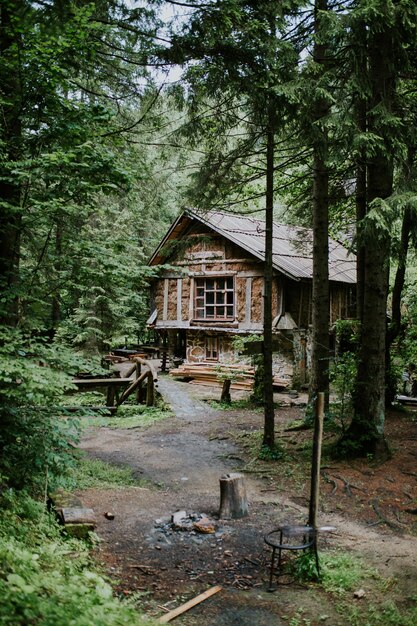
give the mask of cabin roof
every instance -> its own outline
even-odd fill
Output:
[[[164,262],[165,258],[163,250],[168,241],[179,238],[185,233],[194,221],[201,223],[240,247],[261,261],[265,261],[264,247],[265,221],[251,216],[226,213],[216,211],[200,212],[190,209],[186,209],[173,224],[159,245],[149,262],[150,265],[157,265]],[[295,280],[311,279],[313,271],[312,262],[312,229],[280,224],[274,222],[273,233],[273,265],[276,270]],[[329,277],[331,281],[354,284],[356,280],[356,256],[350,252],[339,242],[329,238]]]

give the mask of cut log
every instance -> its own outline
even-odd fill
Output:
[[[88,524],[95,525],[96,521],[93,509],[87,508],[78,507],[76,508],[72,507],[70,508],[62,508],[61,513],[64,524]]]
[[[220,479],[220,510],[219,515],[220,519],[237,519],[248,515],[248,508],[246,492],[243,475],[239,473],[231,473],[222,476]]]

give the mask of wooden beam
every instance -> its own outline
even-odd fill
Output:
[[[251,311],[252,289],[252,278],[247,276],[246,281],[246,289],[245,312],[245,322],[246,324],[250,324],[251,320]]]
[[[117,403],[117,406],[120,406],[139,386],[143,381],[143,380],[149,376],[150,376],[152,380],[152,377],[149,371],[144,371],[139,378],[136,379],[132,382],[131,380],[131,385],[124,391]]]
[[[182,278],[178,278],[177,281],[177,320],[180,321],[182,320]]]
[[[182,605],[171,611],[159,618],[159,623],[165,623],[169,622],[178,616],[204,601],[208,598],[222,590],[221,586],[216,586],[211,588]]]
[[[165,278],[164,281],[164,289],[163,310],[163,319],[164,321],[168,319],[168,308],[169,288],[169,280]]]
[[[78,387],[95,387],[93,386],[102,387],[111,386],[116,387],[120,387],[125,386],[131,382],[131,378],[101,378],[103,379],[94,378],[90,379],[86,378],[87,379],[73,379],[72,382]]]

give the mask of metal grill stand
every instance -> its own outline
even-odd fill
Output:
[[[281,526],[267,534],[264,538],[266,544],[272,547],[272,551],[269,581],[269,591],[275,590],[272,584],[274,571],[277,578],[281,575],[282,550],[297,551],[311,549],[314,553],[318,577],[320,578],[320,569],[317,548],[317,530],[311,526],[303,526],[288,525]],[[278,550],[278,563],[275,569],[276,553]]]

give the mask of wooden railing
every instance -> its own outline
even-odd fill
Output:
[[[77,378],[72,381],[80,391],[90,391],[94,389],[107,389],[106,404],[108,408],[116,408],[122,404],[132,393],[136,392],[136,399],[138,403],[144,403],[148,406],[154,406],[155,402],[155,390],[158,378],[156,370],[153,364],[147,360],[135,356],[133,364],[125,374],[123,378]],[[131,379],[133,373],[136,373],[135,377]],[[120,396],[119,395],[119,390],[123,390]],[[143,365],[146,369],[142,372]]]
[[[134,363],[130,369],[126,372],[125,377],[128,378],[136,371],[136,376],[133,380],[130,386],[125,389],[117,402],[116,406],[120,406],[133,392],[136,392],[136,399],[138,403],[144,403],[148,406],[153,406],[155,403],[155,389],[157,386],[157,381],[158,379],[156,369],[150,361],[137,357],[133,359]],[[142,366],[149,368],[142,373]],[[146,380],[146,388],[144,384]]]

